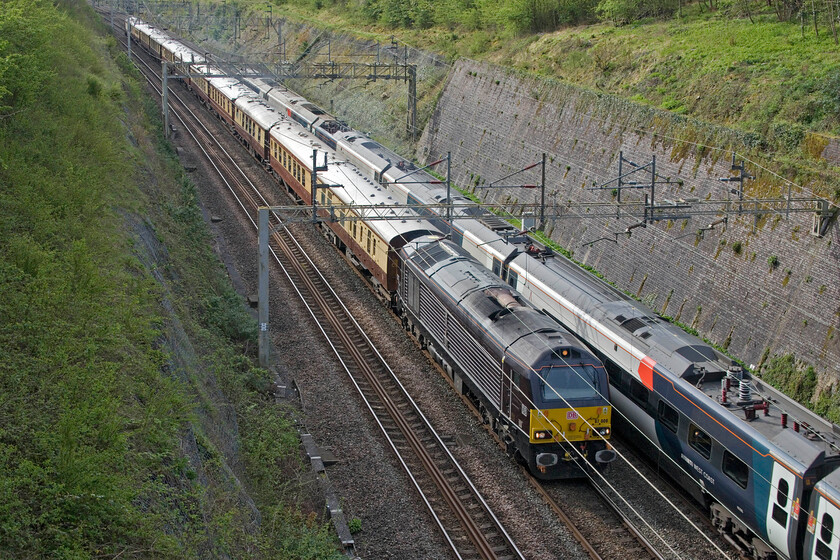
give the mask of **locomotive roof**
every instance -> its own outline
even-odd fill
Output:
[[[561,347],[576,347],[579,353],[587,353],[578,339],[540,312],[515,290],[506,284],[467,254],[461,247],[449,241],[443,241],[419,244],[408,249],[406,255],[429,276],[454,304],[458,305],[502,351],[508,350],[528,366],[535,367],[557,359],[552,352]]]

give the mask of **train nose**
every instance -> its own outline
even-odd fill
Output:
[[[538,467],[550,467],[556,465],[558,462],[558,458],[557,454],[553,453],[540,453],[536,455],[535,461]]]

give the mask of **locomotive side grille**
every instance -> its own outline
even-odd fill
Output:
[[[420,283],[419,290],[420,294],[419,309],[419,316],[422,322],[427,328],[432,336],[438,340],[441,344],[446,344],[446,333],[445,329],[446,317],[447,312],[443,305],[430,293],[428,288],[424,285]]]
[[[500,372],[500,366],[466,331],[462,325],[451,319],[448,323],[448,350],[465,371],[468,376],[472,378],[481,389],[494,404],[499,405],[501,400]]]

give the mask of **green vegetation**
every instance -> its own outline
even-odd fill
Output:
[[[0,391],[0,558],[338,558],[333,537],[316,515],[299,509],[301,460],[290,418],[267,397],[267,373],[255,368],[244,351],[254,347],[256,329],[214,255],[189,181],[183,177],[169,147],[159,142],[161,129],[154,103],[140,87],[124,55],[96,24],[99,18],[84,4],[37,0],[7,0],[0,11]]]
[[[408,0],[288,0],[277,4],[286,15],[343,30],[351,29],[386,40],[393,33],[412,45],[454,56],[467,56],[555,78],[659,108],[758,134],[768,146],[780,149],[808,148],[807,131],[840,133],[840,63],[837,58],[838,48],[830,24],[833,5],[829,1],[808,7],[804,15],[808,28],[800,25],[799,13],[780,0],[762,3],[749,0],[683,3],[671,0],[649,0],[641,2],[622,0],[513,0],[446,0],[439,2]],[[244,0],[240,3],[263,10],[263,4]]]
[[[797,361],[795,355],[787,354],[770,358],[761,368],[761,376],[763,380],[772,384],[796,400],[807,405],[821,415],[836,423],[840,423],[840,404],[834,396],[831,387],[820,389],[817,382],[817,375],[813,367]]]

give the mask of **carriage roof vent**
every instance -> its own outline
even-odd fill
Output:
[[[623,322],[621,326],[627,330],[632,333],[645,326],[645,322],[641,319],[635,317],[630,319]]]

